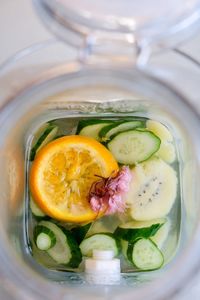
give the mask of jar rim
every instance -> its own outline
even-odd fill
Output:
[[[67,0],[33,0],[34,3],[40,17],[49,30],[53,31],[53,33],[70,44],[79,48],[83,48],[86,43],[90,42],[94,43],[94,40],[103,35],[105,39],[112,40],[119,39],[120,42],[132,36],[135,46],[144,47],[147,43],[165,48],[178,43],[189,37],[195,31],[199,28],[200,8],[200,4],[199,0],[193,0],[191,4],[186,0],[180,5],[179,0],[162,3],[158,0],[154,0],[154,3],[145,0],[141,1],[130,1],[126,4],[123,0],[119,0],[114,5],[105,1],[100,0],[94,3],[90,0],[81,1],[77,0],[72,2]]]

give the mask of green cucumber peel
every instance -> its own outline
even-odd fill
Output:
[[[80,226],[72,228],[71,231],[73,236],[76,240],[79,245],[85,237],[90,228],[92,224],[93,223],[89,223],[81,226]]]
[[[164,257],[162,253],[155,243],[150,239],[140,238],[135,241],[135,243],[128,243],[127,254],[127,259],[135,266],[141,271],[150,271],[159,269],[163,266],[164,262]],[[136,248],[140,242],[146,243],[144,248],[139,246],[140,251],[138,251],[139,249],[135,250],[135,246]],[[141,265],[141,261],[143,265],[142,267]]]
[[[32,148],[30,154],[30,161],[33,161],[38,150],[44,141],[51,132],[54,129],[58,128],[58,126],[49,124],[49,125],[44,131],[38,139],[35,144]]]
[[[87,126],[99,124],[106,123],[113,123],[113,121],[112,120],[100,119],[83,119],[85,120],[80,120],[77,127],[76,134],[80,134],[79,133],[83,128]]]
[[[68,267],[73,268],[77,268],[81,262],[82,260],[82,254],[78,244],[76,240],[73,236],[73,235],[70,231],[63,227],[57,225],[63,232],[65,234],[67,241],[68,244],[70,248],[71,253],[71,257],[70,261],[65,265]]]
[[[78,244],[70,231],[66,229],[62,226],[57,224],[52,220],[52,221],[42,221],[38,224],[46,227],[52,231],[56,237],[56,242],[53,247],[50,248],[46,250],[47,254],[58,264],[71,268],[75,268],[79,266],[79,265],[82,260],[82,255]]]
[[[114,235],[117,237],[129,242],[129,243],[133,243],[139,238],[149,238],[153,236],[154,236],[164,223],[159,223],[157,224],[153,224],[149,227],[143,228],[123,228],[119,227],[115,230]]]
[[[53,247],[56,243],[56,237],[53,231],[45,226],[41,225],[37,225],[34,229],[33,236],[34,241],[37,247],[37,240],[38,236],[42,233],[47,234],[51,241],[50,247],[49,245],[49,249]]]
[[[123,121],[117,121],[112,124],[106,126],[101,129],[99,133],[99,137],[103,138],[106,134],[107,132],[119,125],[125,122]],[[124,121],[127,122],[129,121]]]
[[[140,127],[142,128],[144,126],[144,122],[137,120],[123,120],[116,122],[113,124],[106,126],[101,129],[99,133],[99,137],[105,142],[111,139],[115,136],[121,132],[122,132],[134,129]]]

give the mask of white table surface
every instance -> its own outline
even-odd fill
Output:
[[[0,0],[0,64],[9,57],[17,51],[38,42],[46,40],[52,36],[45,28],[39,19],[34,10],[31,3],[31,0]],[[192,53],[195,57],[200,59],[200,32],[190,41],[183,47],[188,51],[186,52]],[[190,288],[189,294],[182,294],[180,300],[187,300],[191,298],[193,300],[200,300],[200,280],[197,278]]]
[[[0,63],[19,50],[35,43],[48,39],[51,35],[44,27],[33,9],[32,4],[30,0],[0,0]]]

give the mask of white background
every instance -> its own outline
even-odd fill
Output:
[[[0,64],[6,59],[17,51],[23,48],[38,42],[48,39],[51,35],[44,27],[35,12],[32,6],[31,0],[0,0]]]
[[[0,0],[0,64],[10,56],[19,50],[38,42],[48,39],[53,36],[46,30],[36,13],[32,5],[31,0]],[[191,41],[188,41],[184,47],[187,51],[200,59],[200,30]]]

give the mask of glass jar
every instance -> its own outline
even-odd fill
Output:
[[[0,73],[1,100],[0,115],[0,153],[1,171],[0,176],[1,204],[0,233],[1,238],[0,253],[1,263],[0,267],[1,289],[2,299],[88,299],[142,299],[146,297],[152,299],[183,299],[183,295],[189,289],[199,272],[200,229],[199,216],[200,204],[198,179],[200,158],[199,117],[200,108],[197,101],[199,68],[193,60],[174,51],[159,52],[163,43],[168,46],[174,43],[174,37],[182,33],[185,23],[190,30],[196,29],[196,22],[198,21],[197,8],[190,3],[191,10],[176,11],[158,31],[158,17],[151,12],[151,18],[145,14],[146,25],[138,21],[134,23],[126,13],[130,10],[121,11],[120,0],[115,13],[116,18],[105,18],[105,10],[101,11],[101,2],[96,2],[95,10],[100,14],[86,13],[78,1],[74,5],[80,8],[75,15],[70,3],[62,1],[62,5],[67,4],[67,10],[56,1],[37,1],[35,3],[46,22],[59,36],[71,42],[71,47],[60,41],[54,40],[35,46],[15,56],[2,66]],[[133,116],[138,114],[161,121],[168,125],[176,138],[176,145],[178,149],[180,166],[180,183],[182,196],[179,245],[175,256],[165,268],[152,272],[143,272],[122,274],[120,284],[116,285],[93,286],[87,283],[84,274],[49,270],[36,263],[32,258],[27,240],[27,204],[26,200],[27,188],[26,151],[35,130],[44,122],[57,118],[76,118],[86,116]],[[170,61],[173,56],[173,65],[163,66],[166,61]],[[85,8],[92,7],[90,1],[84,1]],[[186,73],[183,67],[186,64],[190,71]],[[102,14],[106,22],[102,23]],[[189,5],[189,1],[185,1],[185,5]],[[162,13],[167,14],[163,7]],[[150,60],[148,56],[153,52]],[[190,82],[189,88],[185,84]],[[78,11],[84,12],[81,16]],[[195,6],[197,1],[193,1]],[[112,6],[108,10],[112,10]]]

